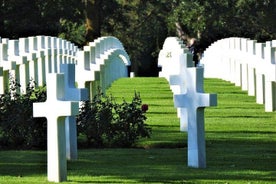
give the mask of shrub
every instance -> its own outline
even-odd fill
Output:
[[[143,123],[146,119],[145,112],[141,107],[142,102],[139,94],[135,93],[135,94],[131,103],[128,103],[124,100],[122,104],[117,104],[112,97],[107,96],[99,92],[93,99],[92,101],[86,101],[81,108],[78,118],[77,117],[78,132],[86,137],[86,146],[101,147],[130,147],[134,145],[139,138],[144,137],[150,137],[151,131],[147,124]]]
[[[78,130],[78,134],[82,134],[85,135],[86,139],[86,146],[101,147],[103,147],[107,141],[108,130],[112,120],[112,110],[114,105],[112,99],[106,96],[105,96],[101,93],[94,97],[92,101],[87,101],[83,103],[80,109],[80,112],[77,119]]]
[[[140,137],[150,137],[151,129],[144,122],[146,119],[145,113],[148,108],[147,104],[141,105],[142,102],[140,96],[136,93],[131,103],[128,103],[124,100],[122,104],[115,103],[114,99],[99,92],[93,99],[92,101],[87,101],[83,103],[80,109],[80,113],[77,118],[78,134],[85,136],[85,145],[88,147],[128,147],[133,146]],[[26,94],[19,94],[20,86],[16,81],[10,79],[10,90],[1,95],[0,96],[0,147],[5,148],[28,149],[33,148],[42,149],[46,149],[47,143],[47,122],[46,118],[33,118],[33,102],[42,102],[46,100],[46,86],[35,89],[34,81],[26,91]]]
[[[6,92],[0,96],[0,106],[1,110],[0,115],[0,145],[4,148],[15,148],[19,149],[32,148],[46,148],[47,122],[45,118],[39,118],[33,119],[33,113],[32,106],[33,102],[42,101],[46,100],[46,88],[34,89],[33,85],[29,85],[30,87],[26,90],[26,94],[19,95],[20,85],[16,81],[11,79],[10,86],[10,90]]]

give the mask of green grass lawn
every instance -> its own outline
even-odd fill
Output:
[[[134,78],[130,79],[121,79],[115,82],[108,91],[120,102],[124,98],[129,101],[133,96],[135,91],[139,92],[144,103],[149,105],[148,117],[147,122],[152,128],[152,137],[148,139],[142,139],[137,144],[138,148],[126,149],[97,149],[79,150],[79,160],[68,162],[68,182],[64,183],[219,183],[223,184],[242,183],[276,183],[276,112],[270,113],[264,112],[264,106],[255,104],[255,97],[251,97],[232,84],[216,79],[205,79],[205,92],[218,93],[218,107],[205,108],[205,118],[207,165],[207,169],[196,169],[187,167],[187,134],[179,131],[179,121],[176,116],[176,110],[173,106],[172,94],[165,79],[153,78]],[[0,151],[0,183],[47,183],[46,158],[47,153],[43,151]]]

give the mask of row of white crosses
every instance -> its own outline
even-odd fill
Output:
[[[34,80],[39,86],[43,86],[46,82],[46,73],[55,73],[59,72],[60,64],[65,63],[75,63],[75,56],[78,50],[78,48],[73,44],[65,40],[54,37],[44,36],[35,36],[37,37],[19,38],[18,40],[0,39],[0,67],[2,67],[2,71],[0,77],[0,82],[1,88],[0,94],[3,94],[5,90],[9,90],[9,81],[11,76],[19,82],[22,90],[19,92],[25,93],[26,88],[30,81],[30,80]]]
[[[33,80],[40,86],[46,85],[46,73],[58,73],[60,70],[60,64],[76,64],[76,81],[80,87],[87,87],[92,88],[92,81],[98,81],[97,83],[104,91],[115,79],[129,75],[126,66],[130,66],[130,60],[128,54],[126,53],[122,44],[117,38],[109,36],[110,37],[101,37],[90,43],[81,50],[71,42],[59,38],[47,36],[37,36],[35,37],[21,38],[18,40],[0,39],[0,94],[9,89],[9,80],[12,75],[21,85],[21,93],[25,93],[25,90],[30,81]],[[111,58],[113,62],[108,62]],[[91,93],[95,91],[92,89]]]
[[[75,115],[77,115],[79,110],[79,102],[93,97],[95,90],[99,85],[103,92],[110,86],[113,81],[119,78],[128,76],[128,67],[130,64],[129,56],[125,51],[120,41],[114,37],[102,37],[91,43],[82,50],[78,49],[74,44],[59,38],[46,36],[38,36],[34,37],[22,38],[18,40],[0,39],[0,94],[4,94],[5,90],[9,90],[9,82],[11,75],[22,86],[23,90],[19,91],[23,93],[32,78],[40,86],[47,84],[47,98],[46,102],[38,103],[34,103],[33,108],[33,113],[34,117],[47,117],[47,166],[48,180],[55,182],[65,181],[67,178],[67,164],[66,159],[71,160],[77,159],[77,140]],[[79,88],[76,89],[76,82]]]
[[[233,83],[237,86],[241,86],[242,90],[248,91],[248,95],[252,96],[256,96],[256,102],[259,104],[265,104],[265,111],[268,112],[276,111],[276,40],[265,42],[267,43],[259,43],[255,40],[251,40],[246,38],[238,38],[234,37],[232,38],[228,38],[216,41],[205,50],[203,59],[199,62],[204,65],[205,71],[205,77],[214,78],[219,78]]]
[[[121,42],[117,38],[113,37],[101,37],[92,42],[88,46],[84,46],[83,50],[77,53],[78,62],[76,66],[76,79],[79,87],[85,87],[90,89],[90,97],[92,97],[95,92],[97,87],[100,86],[103,92],[110,86],[113,81],[119,78],[128,76],[128,71],[126,66],[130,66],[130,59],[123,46]],[[112,62],[109,61],[112,60]]]
[[[210,106],[215,106],[217,103],[217,98],[216,94],[210,94],[204,93],[203,84],[203,67],[193,67],[192,56],[181,40],[175,37],[170,37],[165,40],[162,50],[159,52],[158,65],[163,68],[159,74],[159,77],[163,77],[167,79],[174,96],[174,104],[178,109],[178,115],[180,118],[180,131],[188,131],[188,166],[198,168],[206,168],[206,154],[204,122],[204,108]]]

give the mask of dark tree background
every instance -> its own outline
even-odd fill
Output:
[[[166,37],[171,36],[179,36],[186,42],[192,38],[196,38],[202,51],[213,42],[219,39],[232,36],[245,37],[262,41],[272,40],[276,38],[276,0],[216,0],[210,1],[196,0],[192,1],[188,0],[80,0],[0,0],[0,36],[3,38],[17,39],[15,38],[39,35],[46,35],[62,37],[75,43],[80,47],[101,36],[111,35],[120,39],[124,45],[131,58],[132,64],[132,70],[139,76],[156,76],[158,72],[157,67],[157,58],[160,50]]]

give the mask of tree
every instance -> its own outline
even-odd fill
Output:
[[[175,30],[175,25],[180,28],[180,33],[184,33],[184,42],[191,37],[195,37],[199,40],[202,50],[215,41],[222,38],[234,36],[241,37],[246,37],[260,41],[270,40],[276,37],[275,24],[276,13],[275,12],[276,2],[272,0],[257,1],[255,0],[240,0],[236,1],[232,0],[223,0],[205,1],[197,0],[193,1],[183,0],[173,0],[173,10],[169,18],[169,27],[171,32]]]
[[[12,1],[2,1],[2,8],[1,6],[2,11],[1,14],[3,27],[0,28],[1,30],[1,36],[7,36],[12,35],[12,37],[18,37],[19,33],[24,36],[28,34],[34,34],[35,30],[38,29],[39,17],[40,17],[36,7],[35,3],[29,3],[29,1],[28,0],[24,0],[20,1],[10,0]]]
[[[88,42],[92,41],[97,38],[101,36],[101,32],[102,14],[102,6],[103,0],[84,0],[85,6],[84,15],[85,13],[85,38],[86,42]]]
[[[261,41],[271,40],[276,37],[276,31],[275,27],[276,25],[275,21],[276,17],[276,2],[273,0],[256,1],[250,0],[239,0],[235,5],[236,10],[237,8],[235,19],[236,17],[236,28],[237,26],[236,32],[241,35],[254,39]]]
[[[186,0],[173,0],[169,1],[163,0],[84,0],[80,1],[74,0],[0,0],[0,33],[1,37],[15,38],[36,35],[43,35],[58,36],[73,42],[80,46],[82,46],[92,41],[101,36],[111,35],[120,39],[130,56],[132,63],[132,71],[139,76],[156,76],[158,71],[157,68],[157,62],[158,54],[166,37],[171,36],[180,36],[186,43],[191,38],[196,38],[202,51],[215,41],[222,38],[234,36],[242,37],[246,37],[260,41],[265,41],[275,39],[276,35],[276,0],[265,0],[261,1],[253,0],[218,0],[208,1],[196,0],[192,1]]]
[[[132,71],[134,71],[135,75],[144,76],[148,76],[157,75],[157,59],[159,51],[162,46],[163,42],[167,36],[167,28],[166,17],[169,8],[165,0],[152,1],[140,0],[127,1],[129,0],[118,0],[119,6],[117,10],[117,16],[110,22],[112,26],[112,34],[120,39],[124,45],[131,58],[132,64]],[[111,30],[106,30],[105,34],[109,34],[107,33]]]
[[[31,36],[38,35],[43,35],[56,36],[64,30],[61,23],[65,20],[77,23],[80,25],[79,23],[83,16],[82,13],[80,3],[75,0],[46,0],[48,1],[40,0],[2,0],[1,5],[1,15],[0,22],[3,26],[0,27],[0,33],[2,37],[15,38]]]
[[[170,31],[174,31],[176,27],[180,33],[184,34],[184,42],[188,42],[190,38],[195,38],[199,41],[201,45],[200,47],[204,48],[215,40],[224,37],[225,31],[225,25],[228,20],[229,14],[231,11],[231,2],[227,0],[213,1],[203,1],[197,0],[193,1],[181,0],[174,0],[173,3],[173,10],[169,17],[169,25]]]

